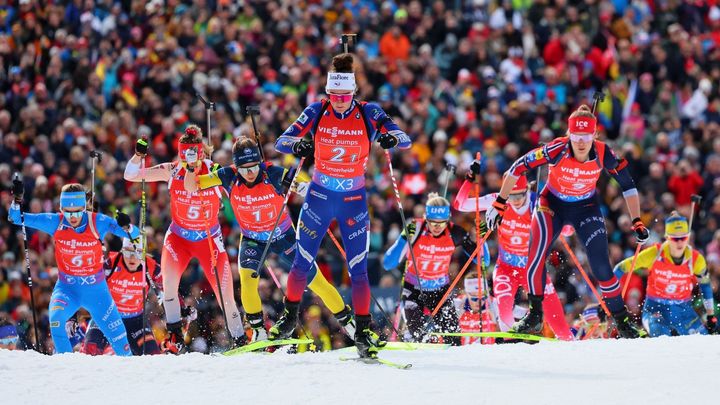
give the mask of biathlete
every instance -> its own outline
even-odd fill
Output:
[[[515,322],[514,309],[517,289],[522,286],[525,291],[530,292],[525,267],[528,262],[528,252],[532,215],[536,200],[534,193],[530,194],[527,179],[522,173],[508,195],[508,207],[502,221],[497,228],[498,238],[498,256],[493,273],[493,292],[497,305],[500,331],[509,331]],[[464,212],[486,211],[497,197],[497,193],[488,194],[479,198],[470,197],[476,176],[480,174],[480,161],[474,161],[453,203],[454,209]],[[563,340],[573,340],[573,336],[566,320],[564,310],[551,279],[547,277],[544,286],[543,310],[548,314],[547,321],[556,336]]]
[[[583,105],[569,116],[567,135],[532,150],[520,158],[511,166],[496,199],[486,213],[486,221],[491,230],[498,227],[507,211],[507,199],[521,176],[529,170],[549,164],[548,179],[540,194],[530,228],[530,247],[526,269],[529,288],[530,311],[511,329],[523,333],[540,333],[543,325],[543,303],[546,280],[545,261],[550,247],[566,223],[572,225],[585,246],[590,266],[595,277],[599,282],[603,297],[614,318],[620,336],[626,338],[637,338],[646,333],[632,324],[621,295],[621,287],[610,266],[607,233],[596,190],[598,178],[603,171],[607,171],[621,186],[633,223],[632,228],[639,243],[644,243],[649,237],[649,232],[640,219],[640,210],[638,192],[628,171],[626,161],[618,158],[605,143],[595,140],[597,121],[588,106]]]
[[[670,336],[674,333],[681,335],[717,333],[717,322],[714,312],[714,304],[713,293],[705,259],[703,255],[689,245],[690,230],[687,219],[674,211],[665,221],[665,241],[643,249],[638,255],[634,271],[646,271],[648,276],[647,283],[647,294],[642,313],[643,324],[651,337]],[[697,283],[702,294],[705,311],[705,326],[701,319],[692,306],[693,290]],[[614,271],[618,278],[631,271],[632,256],[617,264]]]
[[[352,300],[356,323],[355,344],[361,357],[376,357],[377,344],[382,344],[370,327],[370,289],[367,271],[367,255],[369,243],[369,217],[365,186],[365,175],[372,142],[378,141],[383,149],[398,147],[405,149],[411,146],[410,138],[395,124],[377,104],[361,102],[354,99],[356,89],[352,54],[334,56],[331,70],[327,76],[326,91],[330,100],[312,103],[277,140],[276,149],[282,153],[290,153],[303,158],[314,154],[315,170],[298,221],[297,251],[288,280],[286,305],[283,317],[269,330],[272,338],[289,336],[294,330],[298,315],[298,307],[323,236],[333,218],[337,219],[342,235],[352,286]],[[302,139],[309,133],[311,140]]]
[[[146,297],[143,293],[143,286],[146,292],[152,289],[159,294],[162,283],[159,265],[153,258],[147,256],[144,270],[142,262],[142,246],[139,240],[133,241],[125,237],[121,252],[111,252],[104,263],[104,272],[112,297],[115,302],[127,332],[131,350],[133,355],[152,354],[160,354],[161,350],[149,325],[143,325],[143,304]],[[81,351],[91,355],[103,355],[108,345],[108,341],[104,338],[95,321],[91,319]]]
[[[411,222],[385,254],[382,266],[387,270],[393,270],[406,258],[402,297],[404,313],[408,329],[415,341],[422,341],[426,338],[425,317],[425,309],[433,311],[444,296],[451,283],[449,268],[457,248],[462,247],[467,255],[475,251],[476,244],[462,227],[451,222],[450,213],[450,202],[436,193],[430,193],[425,207],[424,219]],[[452,333],[460,331],[458,315],[452,300],[446,299],[433,320],[441,332]],[[443,340],[456,346],[460,344],[460,337],[447,337]],[[483,248],[483,253],[489,263],[489,254],[487,249]],[[412,247],[416,263],[412,261],[411,249]]]
[[[164,297],[163,301],[169,335],[168,348],[172,352],[183,353],[187,350],[182,329],[181,304],[177,294],[181,276],[192,258],[197,258],[222,308],[224,304],[226,320],[235,346],[241,346],[247,343],[241,316],[234,299],[233,282],[227,254],[223,242],[218,216],[223,191],[221,187],[213,187],[196,193],[186,192],[183,178],[189,171],[207,175],[214,168],[213,161],[204,158],[206,146],[202,142],[202,131],[195,125],[189,125],[179,140],[179,160],[161,164],[141,170],[141,162],[147,154],[147,142],[140,138],[137,143],[135,156],[127,163],[124,175],[125,181],[140,182],[143,178],[148,182],[167,182],[171,200],[171,223],[166,233],[161,258],[161,271],[163,282]],[[221,303],[213,267],[218,269],[224,303]]]
[[[296,240],[291,217],[286,206],[282,212],[284,198],[284,190],[289,187],[293,177],[286,169],[262,161],[260,150],[252,139],[243,137],[237,140],[233,146],[233,159],[234,165],[221,168],[215,172],[197,176],[193,173],[185,173],[185,186],[188,191],[194,192],[199,188],[203,190],[213,187],[221,186],[225,188],[230,196],[231,205],[241,231],[238,263],[241,283],[241,298],[248,322],[253,330],[253,340],[267,339],[258,287],[259,281],[258,274],[261,266],[260,257],[267,243],[271,244],[269,250],[277,254],[281,263],[289,269],[296,253]],[[354,334],[354,323],[350,309],[335,288],[325,278],[315,263],[308,273],[308,288],[319,296],[352,338]],[[278,213],[282,216],[274,233],[272,227],[276,221]],[[304,229],[304,222],[299,222],[299,227]]]
[[[80,307],[85,308],[96,321],[97,325],[111,345],[116,354],[122,356],[132,356],[128,341],[125,327],[110,293],[103,269],[103,240],[107,233],[111,233],[119,237],[138,238],[139,230],[130,224],[130,217],[118,211],[117,220],[100,213],[87,212],[86,194],[82,184],[73,183],[63,186],[60,197],[60,213],[22,214],[20,205],[22,201],[23,183],[19,180],[14,180],[13,188],[14,200],[9,209],[9,220],[16,225],[24,225],[41,231],[53,236],[55,253],[58,271],[58,280],[54,287],[49,306],[49,316],[50,330],[56,353],[69,353],[74,351],[66,330],[66,323]]]

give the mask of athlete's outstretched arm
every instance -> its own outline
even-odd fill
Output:
[[[699,254],[693,265],[693,272],[697,279],[699,288],[703,298],[703,304],[707,315],[713,315],[715,310],[713,293],[711,281],[707,267],[706,260],[702,254]]]
[[[642,250],[639,254],[633,272],[649,269],[652,265],[656,258],[658,253],[657,246],[654,245]],[[613,271],[617,278],[619,279],[626,273],[630,272],[630,268],[632,264],[633,257],[628,257],[617,264]]]
[[[470,197],[470,194],[474,194],[473,188],[475,183],[467,179],[465,179],[452,205],[455,210],[462,212],[475,212],[478,207],[480,212],[485,211],[490,208],[492,204],[495,200],[498,194],[499,193],[492,193],[481,196],[479,199],[475,197]]]
[[[58,227],[60,222],[60,215],[56,213],[48,213],[34,214],[24,213],[24,225],[29,228],[36,229],[52,235]],[[10,206],[8,217],[9,221],[16,225],[22,225],[21,213],[21,209],[20,205],[13,202]]]
[[[276,141],[275,147],[278,152],[289,154],[293,153],[293,146],[298,142],[308,133],[318,116],[322,107],[322,102],[315,102],[306,107],[299,117],[290,125]]]
[[[392,120],[380,106],[374,103],[366,103],[363,107],[363,111],[365,115],[370,122],[370,126],[376,130],[372,137],[373,141],[377,140],[378,135],[382,133],[387,133],[396,137],[398,141],[397,147],[401,149],[407,149],[411,147],[412,142],[409,136],[395,123]]]
[[[189,192],[194,192],[199,189],[202,190],[218,186],[222,186],[228,188],[231,186],[236,175],[232,167],[228,166],[212,172],[198,176],[195,172],[185,172],[184,184],[185,190]]]
[[[383,267],[387,272],[397,267],[402,261],[405,257],[408,250],[408,244],[405,235],[404,231],[397,239],[394,243],[386,252],[383,259]]]
[[[568,145],[569,139],[565,137],[554,140],[550,143],[534,149],[530,151],[515,161],[508,171],[508,174],[503,181],[499,196],[506,200],[515,185],[519,177],[528,171],[550,163],[554,163],[561,157],[562,153]]]
[[[142,158],[135,154],[127,163],[124,173],[124,180],[132,182],[141,182],[144,175],[144,177],[146,182],[169,181],[171,176],[171,163],[164,163],[147,168],[145,170],[141,170],[141,164]]]
[[[603,165],[608,172],[620,185],[628,208],[629,214],[632,219],[639,218],[641,213],[639,199],[639,195],[633,180],[627,167],[627,162],[624,158],[619,160],[612,150],[606,146],[606,152],[604,156],[604,160]]]
[[[96,228],[100,239],[103,239],[108,232],[112,233],[112,234],[121,238],[126,238],[135,239],[139,237],[140,233],[138,228],[131,224],[129,225],[127,230],[119,225],[115,219],[103,214],[96,214]]]

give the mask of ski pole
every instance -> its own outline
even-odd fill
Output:
[[[253,128],[255,136],[256,142],[260,151],[261,159],[263,162],[265,159],[263,148],[260,142],[259,136],[259,132],[256,123],[255,116],[260,114],[260,110],[259,106],[255,106],[251,105],[246,107],[246,114],[250,115]]]
[[[391,327],[393,329],[393,333],[400,337],[399,332],[395,326],[391,321],[388,315],[372,292],[370,294],[376,306],[378,307],[386,321]],[[326,234],[327,233],[341,254],[343,258],[347,261],[347,257],[346,253],[343,248],[328,227]]]
[[[33,326],[35,337],[35,345],[34,349],[39,352],[45,354],[43,350],[41,350],[40,338],[37,327],[37,318],[33,287],[33,281],[31,272],[27,236],[24,218],[24,213],[22,209],[22,199],[14,201],[19,207],[21,219],[21,226],[23,237],[23,242],[25,261],[25,265],[27,273],[27,280],[30,291],[31,304],[32,310]],[[18,173],[15,173],[14,182],[19,181],[19,177]]]
[[[213,245],[209,221],[209,211],[202,210],[204,211],[204,220],[206,231],[206,236],[210,251],[210,256],[212,270],[214,274],[218,292],[218,295],[225,324],[225,328],[231,341],[233,337],[229,327],[221,281],[218,273],[216,251]],[[206,112],[208,146],[212,147],[211,130],[211,111],[216,111],[216,104],[211,101],[209,102],[202,97],[199,92],[196,92],[196,96],[204,105]],[[201,198],[201,204],[204,208],[207,204],[200,190],[199,177],[196,177],[197,188]]]
[[[446,176],[445,183],[443,189],[442,197],[445,198],[447,197],[447,193],[449,184],[451,178],[454,174],[456,170],[456,166],[452,165],[453,164],[448,163],[445,168],[446,172]]]
[[[582,267],[577,258],[571,249],[564,235],[561,235],[560,239],[566,250],[570,256],[574,263],[595,296],[601,306],[606,313],[609,320],[612,316],[611,313],[600,295],[587,274]]]
[[[642,248],[642,243],[637,243],[633,258],[631,265],[630,271],[628,273],[620,296],[624,299],[632,277],[639,254]]]
[[[455,278],[450,286],[442,298],[432,312],[431,317],[435,318],[434,317],[437,313],[442,305],[447,299],[452,292],[454,288],[472,262],[472,260],[479,254],[482,245],[490,234],[492,232],[488,231],[480,244],[476,248],[472,253],[458,274]]]
[[[702,197],[698,195],[694,194],[691,197],[691,209],[689,221],[689,232],[692,233],[692,228],[694,217],[696,205],[699,207],[702,199]]]
[[[403,230],[407,230],[407,222],[405,217],[401,199],[391,160],[391,157],[388,150],[384,150],[390,173],[391,181],[397,202],[398,207],[402,222]],[[420,279],[419,271],[417,267],[417,263],[413,248],[408,248],[410,253],[413,267],[418,284],[418,288],[421,294],[424,292],[422,286],[421,277]]]
[[[95,180],[96,160],[101,163],[102,159],[103,151],[97,150],[90,151],[90,156],[92,160],[91,179],[91,203],[90,205],[93,211],[95,211],[94,201],[95,195]]]
[[[296,184],[297,178],[302,169],[306,157],[302,157],[299,162],[292,179],[290,187],[286,193],[284,199],[283,204],[278,212],[277,216],[270,235],[265,246],[262,254],[259,261],[260,264],[258,270],[253,274],[253,278],[259,277],[258,272],[263,266],[271,244],[275,235],[278,224],[283,215],[284,211],[288,204],[289,199],[291,195],[290,189]]]
[[[593,94],[592,114],[596,116],[596,110],[600,102],[604,101],[605,100],[605,96],[604,92],[600,91],[595,91]]]

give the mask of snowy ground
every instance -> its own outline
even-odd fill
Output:
[[[199,354],[137,358],[91,357],[76,354],[47,357],[33,352],[13,352],[0,350],[0,396],[3,404],[44,404],[87,403],[110,404],[286,404],[422,404],[444,402],[440,405],[463,404],[644,404],[717,403],[716,381],[720,371],[720,338],[714,335],[627,341],[544,342],[536,345],[469,346],[445,350],[417,351],[387,351],[382,354],[390,360],[414,363],[411,370],[397,370],[389,367],[338,361],[339,357],[349,353],[255,354],[226,357],[203,356]]]

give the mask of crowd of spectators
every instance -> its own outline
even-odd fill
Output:
[[[662,239],[664,218],[674,208],[689,216],[690,196],[697,193],[704,198],[694,217],[694,245],[706,254],[717,293],[720,270],[720,11],[717,0],[510,0],[434,1],[308,0],[304,1],[226,0],[0,0],[0,315],[18,325],[20,349],[32,343],[30,303],[19,230],[7,222],[12,173],[21,172],[27,186],[24,209],[33,213],[57,210],[59,190],[65,183],[78,182],[96,190],[100,213],[114,213],[117,208],[138,217],[139,184],[126,183],[121,176],[138,136],[149,136],[154,164],[176,158],[176,141],[188,122],[206,128],[204,106],[193,99],[196,92],[217,103],[210,136],[218,163],[229,164],[232,141],[240,135],[255,136],[244,107],[260,105],[259,130],[266,157],[285,167],[296,164],[294,157],[277,155],[272,144],[306,105],[323,97],[326,72],[332,57],[341,51],[341,33],[357,33],[356,53],[358,99],[378,102],[413,139],[412,150],[393,153],[395,169],[414,181],[405,185],[404,210],[422,215],[423,193],[440,189],[446,163],[456,164],[459,175],[449,184],[452,197],[476,152],[483,152],[483,191],[497,191],[504,171],[521,154],[564,133],[568,113],[601,89],[607,96],[598,108],[601,125],[599,136],[630,162],[630,169],[640,191],[644,221],[651,229],[653,242]],[[401,229],[382,151],[374,150],[367,176],[371,217],[369,273],[373,286],[398,286],[399,272],[384,273],[378,259]],[[29,231],[30,264],[43,348],[51,349],[47,323],[48,300],[57,275],[50,236]],[[222,319],[201,273],[195,268],[187,272],[180,290],[201,312],[194,350],[205,351],[221,344]],[[613,265],[635,249],[630,220],[617,185],[604,178],[598,185],[603,199]],[[157,259],[169,221],[169,197],[166,185],[148,184],[148,250]],[[562,252],[555,257],[556,283],[571,318],[592,298]],[[328,242],[317,260],[338,286],[347,282],[339,252]],[[239,232],[227,203],[222,221],[227,249],[235,264]],[[261,291],[269,316],[274,317],[282,296],[270,280],[262,280]],[[326,310],[311,306],[309,329],[337,330]],[[105,151],[91,184],[90,150]],[[458,216],[454,219],[470,229],[473,216]],[[153,314],[161,336],[162,316]],[[290,207],[297,213],[300,201],[294,199]],[[587,270],[582,249],[575,250]],[[118,240],[111,240],[109,249],[118,249]],[[328,326],[312,327],[315,318]]]

